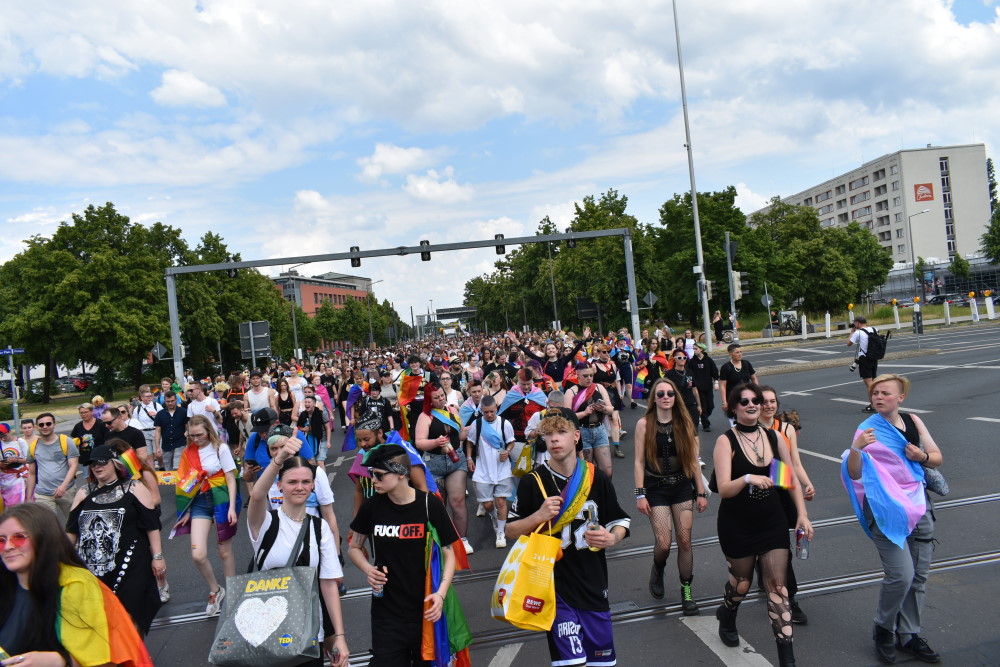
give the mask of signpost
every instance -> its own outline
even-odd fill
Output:
[[[12,402],[12,409],[13,423],[15,428],[19,428],[20,422],[18,405],[17,401],[18,395],[15,379],[13,358],[14,354],[23,354],[25,349],[19,348],[13,348],[9,346],[4,349],[0,349],[0,355],[7,355],[9,364],[10,379]]]
[[[239,333],[242,359],[250,359],[251,368],[255,366],[256,358],[261,357],[271,358],[271,342],[268,321],[249,321],[239,323]]]
[[[151,350],[151,354],[159,360],[170,359],[166,356],[168,353],[168,351],[163,344],[158,341]]]

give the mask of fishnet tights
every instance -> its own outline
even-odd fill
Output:
[[[691,583],[693,576],[693,552],[691,544],[693,517],[693,500],[667,506],[651,506],[649,516],[655,539],[653,557],[654,565],[659,569],[663,569],[669,556],[673,527],[676,526],[677,557],[679,578],[682,583]]]
[[[728,560],[730,578],[725,587],[724,605],[729,609],[735,611],[748,593],[753,578],[755,562],[760,561],[763,587],[767,603],[768,613],[776,641],[789,644],[792,640],[792,631],[790,605],[786,581],[786,573],[788,565],[788,549],[775,549],[760,555]]]

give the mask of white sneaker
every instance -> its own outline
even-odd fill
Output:
[[[217,592],[210,594],[208,604],[206,607],[206,615],[210,617],[218,615],[221,610],[222,602],[225,598],[226,592],[224,588],[220,586],[219,590]]]
[[[487,515],[487,511],[486,510],[483,503],[479,503],[476,515],[478,517],[483,517]]]
[[[501,532],[497,532],[496,535],[495,547],[499,549],[507,547],[507,542],[505,536],[505,534]]]
[[[169,583],[167,583],[162,587],[158,588],[159,593],[159,597],[162,603],[167,603],[170,599]]]
[[[461,540],[463,544],[467,554],[473,554],[474,550],[472,546],[469,542],[466,537],[462,537]]]

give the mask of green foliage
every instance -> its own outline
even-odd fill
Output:
[[[966,280],[971,280],[971,267],[969,262],[964,258],[959,255],[955,255],[950,263],[949,268],[954,277]]]
[[[1000,207],[996,207],[993,211],[990,222],[980,241],[980,251],[989,259],[990,263],[995,265],[1000,264]]]
[[[924,273],[927,267],[927,262],[922,256],[918,256],[913,269],[914,273],[914,277],[917,281],[922,282]]]
[[[986,160],[988,183],[988,188],[990,203],[990,208],[992,212],[996,212],[998,207],[997,188],[997,184],[994,163],[991,157]]]

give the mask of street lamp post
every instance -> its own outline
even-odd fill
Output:
[[[907,238],[910,248],[911,262],[913,273],[914,283],[913,287],[914,329],[918,350],[920,349],[920,327],[916,321],[920,316],[920,303],[916,298],[923,295],[922,284],[922,277],[917,274],[915,247],[912,231],[912,218],[930,212],[929,208],[907,216]],[[918,286],[922,288],[918,291]]]
[[[378,281],[370,282],[368,286],[368,293],[366,298],[366,302],[368,307],[368,313],[370,334],[369,347],[374,344],[373,325],[371,304],[371,300],[373,293],[372,289],[373,285],[384,281],[379,279]]]
[[[295,286],[294,282],[294,278],[291,274],[292,270],[309,262],[299,263],[286,270],[289,275],[289,280],[292,280],[292,294],[293,298],[291,304],[291,310],[293,325],[293,355],[301,360],[301,354],[299,350],[299,346],[297,332],[297,322],[296,305],[298,305],[298,290]]]

